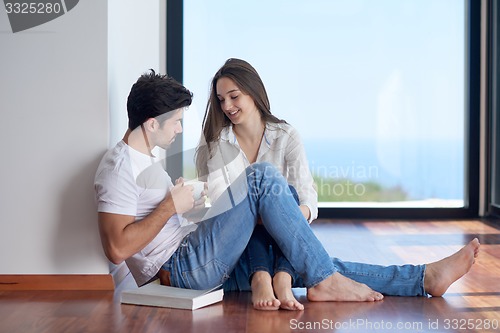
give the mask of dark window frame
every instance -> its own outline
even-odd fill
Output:
[[[487,192],[488,210],[487,214],[490,216],[500,217],[500,146],[498,143],[500,139],[500,96],[499,92],[500,86],[500,24],[498,20],[500,17],[500,3],[496,0],[488,0],[487,5],[488,18],[487,27],[487,64],[488,68],[487,75],[487,90],[488,96],[487,100],[488,124],[488,145],[486,148],[488,152],[487,160],[488,170],[488,177],[487,181],[488,187]]]
[[[166,46],[167,50],[166,55],[166,68],[168,75],[182,83],[183,81],[183,40],[184,36],[183,29],[183,0],[167,0],[166,7]],[[172,145],[167,152],[167,160],[166,169],[172,179],[177,179],[183,175],[183,161],[182,157],[183,135],[178,135]]]
[[[480,79],[481,1],[466,0],[466,27],[465,36],[466,40],[465,101],[466,112],[465,121],[465,189],[464,208],[326,208],[319,208],[319,218],[401,218],[408,219],[415,218],[419,219],[440,218],[446,219],[478,217],[479,207],[479,154],[480,120]],[[167,0],[167,73],[182,82],[183,62],[183,0]],[[167,169],[174,179],[182,175],[182,158],[176,158],[174,163],[168,162]],[[178,151],[182,151],[182,138],[176,141]]]

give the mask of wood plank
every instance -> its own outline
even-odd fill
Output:
[[[0,291],[27,290],[114,290],[114,285],[112,277],[110,274],[89,275],[68,274],[62,275],[42,275],[35,274],[31,275],[0,275]]]
[[[414,221],[389,221],[335,221],[328,223],[313,223],[312,227],[331,255],[345,259],[386,264],[436,260],[457,250],[472,237],[478,236],[484,240],[479,257],[469,274],[462,280],[454,284],[443,297],[386,297],[382,302],[308,302],[305,288],[294,289],[294,294],[305,306],[305,311],[257,311],[252,308],[250,292],[236,292],[226,293],[222,302],[194,311],[119,304],[119,285],[115,291],[35,290],[0,291],[0,332],[18,333],[35,332],[60,333],[67,332],[129,332],[153,333],[165,331],[172,332],[263,332],[400,332],[499,332],[500,326],[500,240],[497,226],[478,220],[456,221],[448,225],[442,221],[428,221],[413,225]],[[474,324],[474,329],[460,329],[460,325]],[[404,329],[395,329],[396,325],[404,325]],[[5,276],[0,276],[2,283]]]

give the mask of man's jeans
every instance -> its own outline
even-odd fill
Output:
[[[226,291],[250,291],[249,276],[249,266],[242,255],[254,230],[258,214],[262,218],[263,224],[284,255],[290,262],[295,272],[294,287],[313,287],[331,275],[337,272],[356,281],[366,284],[373,289],[387,295],[411,296],[426,295],[423,286],[425,265],[383,266],[346,262],[330,257],[314,234],[307,221],[302,214],[284,178],[277,169],[268,163],[256,163],[247,168],[246,173],[239,177],[229,188],[229,200],[217,200],[206,215],[206,219],[199,223],[198,228],[184,239],[181,245],[163,267],[170,272],[170,279],[173,286],[192,289],[209,289],[222,283]]]

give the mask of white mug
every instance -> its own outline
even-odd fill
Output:
[[[184,182],[184,185],[188,185],[193,186],[193,196],[194,200],[198,200],[201,198],[201,194],[204,189],[204,182],[197,180],[190,180]]]

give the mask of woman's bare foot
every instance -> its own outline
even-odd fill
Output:
[[[272,281],[271,276],[266,271],[260,271],[253,274],[251,283],[252,295],[252,299],[253,307],[258,310],[278,310],[280,306],[280,301],[275,297],[272,285]]]
[[[366,285],[354,281],[336,272],[315,286],[308,289],[307,296],[310,301],[356,301],[360,302],[367,301],[372,302],[382,300],[383,296],[382,294],[373,290]]]
[[[291,289],[291,285],[292,279],[288,273],[280,271],[275,274],[273,278],[273,286],[274,292],[281,304],[280,307],[281,309],[292,310],[304,310],[304,306],[296,300]]]
[[[459,279],[469,271],[479,253],[480,244],[478,239],[475,238],[457,252],[450,256],[436,262],[428,264],[426,268],[424,283],[424,287],[427,293],[433,296],[442,296],[450,286],[453,283]]]

